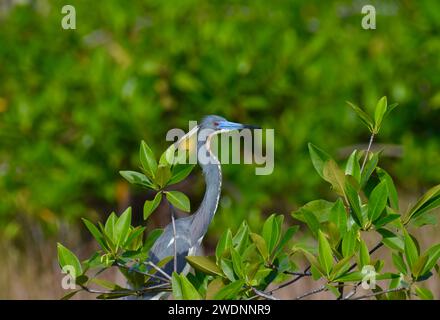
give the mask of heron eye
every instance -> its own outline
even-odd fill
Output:
[[[218,122],[214,122],[214,125],[217,126],[220,124]]]

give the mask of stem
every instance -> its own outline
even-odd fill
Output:
[[[315,289],[302,295],[297,297],[295,300],[301,300],[301,299],[318,293],[324,291],[328,289],[324,286],[321,287],[316,289]]]
[[[164,276],[169,280],[171,281],[171,277],[159,267],[152,262],[150,261],[148,261],[147,264],[151,266]]]
[[[353,300],[359,300],[367,298],[372,297],[383,294],[387,293],[396,292],[404,290],[408,289],[407,288],[401,287],[399,288],[391,289],[373,293],[364,295],[359,297],[354,298]]]
[[[159,284],[157,285],[148,287],[140,289],[134,290],[122,290],[108,291],[92,289],[83,285],[80,285],[82,289],[90,293],[97,294],[125,294],[129,295],[142,293],[154,291],[166,291],[170,289],[168,284]]]
[[[153,274],[151,274],[147,272],[143,272],[137,269],[128,267],[122,264],[117,262],[118,263],[116,263],[118,267],[123,268],[129,271],[135,272],[161,281],[168,282],[169,282],[169,280],[163,277]],[[95,277],[98,275],[96,274],[94,277]]]
[[[363,163],[361,167],[361,173],[362,173],[367,161],[368,157],[368,155],[370,151],[374,138],[374,133],[372,133],[370,137],[369,143],[367,148],[366,153],[364,158]]]
[[[303,277],[306,276],[310,276],[312,275],[311,272],[307,271],[303,272],[298,272],[284,271],[285,274],[299,276]]]
[[[305,272],[299,275],[293,279],[285,283],[270,291],[267,293],[271,294],[275,291],[279,290],[292,284],[296,282],[302,278],[309,275],[309,271],[311,268],[311,266],[309,266],[303,271]],[[311,273],[310,274],[311,276]]]
[[[278,300],[278,299],[270,294],[265,293],[253,287],[251,287],[251,288],[256,295],[264,298],[270,300]]]

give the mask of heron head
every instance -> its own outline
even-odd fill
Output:
[[[202,122],[200,124],[200,128],[203,129],[210,129],[216,131],[227,131],[244,129],[248,128],[249,129],[259,129],[260,127],[254,125],[250,125],[232,122],[229,121],[222,117],[215,115],[211,115],[203,118]]]

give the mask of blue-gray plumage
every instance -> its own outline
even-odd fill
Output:
[[[189,266],[185,259],[186,256],[197,255],[200,249],[202,240],[216,212],[220,197],[222,180],[220,163],[214,154],[210,151],[210,139],[216,134],[227,131],[248,128],[258,128],[253,126],[230,122],[219,116],[212,115],[204,118],[196,130],[198,134],[203,131],[202,139],[198,139],[197,148],[197,153],[200,165],[202,169],[205,181],[206,189],[203,199],[199,208],[193,215],[175,220],[177,250],[177,272],[188,272]],[[156,263],[165,258],[170,256],[174,256],[174,235],[172,222],[166,226],[166,227],[149,252],[149,258],[151,262]],[[172,260],[163,268],[166,273],[170,275],[174,269],[174,264]],[[209,161],[200,161],[200,154],[206,155],[204,160]]]

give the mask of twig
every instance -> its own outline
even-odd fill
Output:
[[[117,266],[125,269],[129,271],[132,271],[155,279],[158,280],[166,282],[169,282],[169,280],[165,278],[154,274],[149,274],[151,273],[141,271],[135,268],[132,268],[122,264],[118,262],[116,262]],[[96,278],[96,275],[95,276]]]
[[[319,293],[323,291],[325,291],[328,289],[324,286],[323,286],[319,288],[318,288],[306,293],[299,296],[294,300],[301,300],[301,299],[309,296],[312,295]]]
[[[374,134],[371,134],[368,146],[366,152],[363,162],[363,163],[360,170],[361,172],[362,173],[368,158],[368,155],[370,151],[374,138]]]
[[[360,281],[359,283],[358,283],[354,286],[353,290],[344,297],[343,296],[342,300],[348,300],[353,296],[356,294],[357,290],[357,289],[361,283]]]
[[[364,295],[359,297],[357,297],[351,300],[359,300],[367,298],[376,296],[382,294],[401,291],[404,290],[408,289],[404,287],[400,287],[398,288],[392,289],[380,291],[381,292],[376,292],[369,294]]]
[[[276,291],[286,287],[296,282],[302,278],[308,275],[309,271],[311,268],[311,266],[308,266],[304,271],[304,272],[293,279],[279,286],[278,287],[267,292],[269,294],[271,294]]]
[[[270,294],[268,294],[257,289],[253,287],[251,287],[251,288],[256,295],[257,296],[259,296],[269,300],[280,300],[278,299],[272,295]],[[252,298],[256,297],[254,296],[255,297],[250,297]]]
[[[147,264],[151,266],[164,276],[169,280],[171,281],[171,277],[159,267],[152,262],[150,261],[148,261]]]
[[[285,274],[299,276],[303,277],[307,276],[311,276],[312,274],[311,272],[307,271],[302,272],[298,272],[284,271]]]
[[[160,284],[153,286],[138,289],[130,290],[128,289],[124,290],[120,290],[108,291],[92,289],[83,285],[80,285],[81,288],[86,291],[90,293],[97,294],[125,294],[129,295],[134,294],[139,295],[139,293],[143,293],[153,291],[166,291],[170,289],[168,283],[163,283],[165,284]]]

